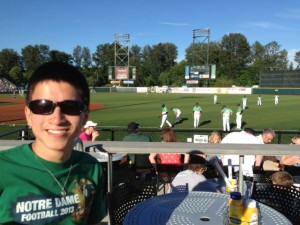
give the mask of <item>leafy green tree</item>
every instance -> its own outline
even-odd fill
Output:
[[[9,78],[10,76],[9,80],[15,84],[18,85],[23,85],[27,82],[26,81],[23,75],[22,69],[18,66],[14,66],[10,71],[9,74]]]
[[[260,71],[262,71],[266,70],[265,67],[265,62],[264,58],[265,52],[266,51],[265,48],[260,42],[256,41],[251,47],[250,60],[252,65],[256,65],[254,66],[257,67],[261,69]]]
[[[148,72],[147,76],[150,76],[152,81],[157,85],[161,85],[159,82],[158,78],[159,74],[169,69],[176,64],[176,60],[178,53],[177,47],[174,44],[170,43],[160,43],[157,45],[155,45],[151,47],[149,46],[145,46],[143,50],[143,65],[145,68],[144,72]]]
[[[297,68],[299,68],[300,66],[300,51],[297,51],[295,54],[294,58],[295,62],[297,62],[298,63],[296,67]]]
[[[209,46],[209,52],[208,63],[211,64],[219,64],[219,61],[221,52],[221,48],[220,43],[216,42],[210,42],[209,44],[205,43],[202,44],[198,43],[192,43],[186,50],[186,52],[185,57],[188,64],[189,65],[202,65],[206,64],[207,52],[208,44]]]
[[[0,77],[4,77],[5,78],[10,79],[10,75],[9,74],[10,70],[16,66],[21,66],[20,60],[20,56],[17,52],[12,49],[4,48],[6,49],[1,50],[0,53],[0,63],[1,67],[0,72]]]
[[[71,55],[61,51],[55,50],[51,50],[49,53],[49,61],[57,61],[71,64],[72,62],[72,57]]]
[[[145,75],[143,74],[142,63],[142,48],[137,45],[133,45],[130,49],[130,59],[129,57],[130,66],[134,66],[136,69],[136,75],[135,86],[144,86],[145,84]]]
[[[39,66],[44,63],[49,61],[49,46],[45,45],[28,45],[25,47],[21,49],[23,60],[25,70],[30,73],[33,71]]]
[[[203,65],[207,64],[207,54],[208,44],[206,43],[193,43],[186,49],[186,52],[185,56],[186,60],[189,64],[190,65]]]
[[[80,68],[82,65],[82,47],[78,45],[73,49],[73,59],[76,67]]]
[[[167,71],[162,72],[159,76],[159,81],[162,85],[175,86],[181,86],[186,83],[184,76],[184,74],[185,66],[187,65],[186,61],[183,60],[178,64],[172,67]]]
[[[217,78],[213,85],[215,87],[231,87],[234,83],[234,81],[233,80],[222,77],[218,77],[220,78]]]
[[[248,63],[249,63],[250,51],[250,46],[245,36],[239,33],[231,33],[223,36],[221,43],[221,49],[222,49],[220,57],[220,74],[225,77],[231,79],[235,79],[240,75],[240,71],[245,68]]]
[[[92,58],[90,50],[88,47],[83,47],[82,52],[83,67],[88,68],[90,68],[92,64]]]
[[[273,41],[265,45],[265,52],[264,59],[266,64],[266,68],[267,68],[270,70],[285,70],[287,69],[288,61],[288,57],[287,59],[288,52],[285,50],[280,50],[280,46],[281,47],[276,41]]]
[[[107,83],[108,79],[108,72],[109,66],[114,66],[114,45],[112,44],[106,43],[108,44],[103,44],[99,45],[96,47],[96,51],[92,56],[93,61],[95,64],[96,71],[93,72],[96,74],[97,74],[98,78],[99,85],[103,85]]]
[[[220,57],[222,49],[221,50],[221,46],[219,42],[210,42],[209,51],[209,64],[214,64],[218,65],[220,61]]]

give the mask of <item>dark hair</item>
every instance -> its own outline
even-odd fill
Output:
[[[37,84],[44,81],[48,80],[57,81],[57,82],[62,81],[68,83],[77,89],[80,96],[84,104],[89,108],[90,97],[90,93],[88,85],[86,80],[82,73],[78,69],[71,65],[66,63],[52,61],[43,64],[36,69],[33,73],[28,82],[28,91],[26,97],[26,103],[30,102],[34,91]]]

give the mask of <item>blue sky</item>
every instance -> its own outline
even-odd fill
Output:
[[[264,45],[272,41],[277,41],[281,48],[289,51],[289,59],[293,58],[295,52],[300,50],[300,0],[281,1],[271,0],[251,0],[247,1],[237,0],[208,0],[204,1],[198,0],[93,0],[0,0],[0,50],[4,48],[12,48],[20,53],[22,48],[28,45],[42,44],[49,45],[50,50],[59,50],[71,54],[75,46],[89,47],[92,53],[96,51],[96,45],[114,42],[114,34],[130,34],[130,45],[137,45],[142,46],[170,42],[175,44],[178,48],[178,61],[185,57],[185,50],[193,41],[193,29],[210,28],[210,41],[220,41],[225,34],[238,33],[244,34],[250,45],[257,41]]]

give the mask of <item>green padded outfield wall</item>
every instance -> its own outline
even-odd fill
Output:
[[[284,71],[272,71],[264,72],[260,74],[259,87],[264,88],[270,87],[271,88],[300,88],[300,71],[298,70],[286,70]]]
[[[252,94],[265,94],[276,95],[274,94],[283,95],[300,95],[300,88],[253,88],[252,90]]]

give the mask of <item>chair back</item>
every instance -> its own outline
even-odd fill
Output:
[[[188,183],[184,184],[186,185],[181,185],[173,186],[171,182],[170,187],[170,193],[176,193],[185,192],[189,192],[189,190]]]
[[[271,183],[271,177],[270,179],[271,173],[261,173],[259,174],[253,174],[253,182],[262,183]]]
[[[300,224],[300,192],[294,188],[290,188],[277,185],[273,185],[269,183],[256,183],[255,181],[253,189],[252,198],[259,202],[260,202],[278,211],[284,215],[294,224]]]
[[[135,157],[135,167],[139,169],[144,169],[153,168],[153,166],[150,162],[149,158],[149,154],[136,154]]]
[[[123,224],[124,219],[129,210],[139,203],[147,199],[157,195],[157,185],[156,180],[137,180],[133,182],[127,182],[114,187],[111,193],[108,193],[108,208],[110,223],[112,225],[119,225]]]
[[[294,175],[293,178],[293,183],[300,184],[300,175]]]

